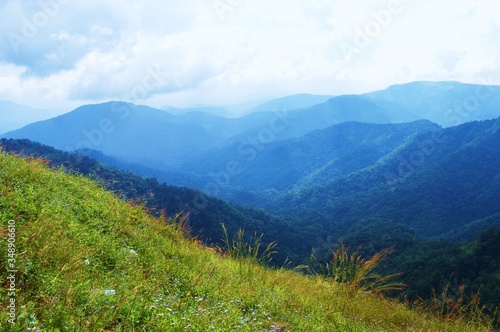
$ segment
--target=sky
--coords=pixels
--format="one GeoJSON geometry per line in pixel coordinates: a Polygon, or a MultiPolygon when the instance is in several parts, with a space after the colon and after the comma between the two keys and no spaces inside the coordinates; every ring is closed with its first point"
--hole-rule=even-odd
{"type": "Polygon", "coordinates": [[[197,0],[0,0],[0,100],[8,100],[34,107],[69,107],[112,100],[121,100],[157,107],[167,106],[184,107],[204,105],[222,105],[275,98],[298,93],[335,95],[379,90],[394,84],[423,80],[438,81],[453,80],[471,83],[500,84],[500,1],[494,0],[197,0]]]}

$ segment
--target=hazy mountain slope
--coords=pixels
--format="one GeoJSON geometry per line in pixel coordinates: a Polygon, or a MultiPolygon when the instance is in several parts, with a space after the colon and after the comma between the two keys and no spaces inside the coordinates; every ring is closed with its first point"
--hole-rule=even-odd
{"type": "Polygon", "coordinates": [[[54,110],[42,109],[34,108],[22,105],[17,104],[12,102],[3,100],[4,101],[0,101],[0,134],[20,128],[30,123],[50,118],[54,114],[54,110]]]}
{"type": "Polygon", "coordinates": [[[143,164],[161,166],[173,165],[188,154],[216,146],[216,138],[207,131],[186,121],[178,121],[176,117],[165,112],[147,107],[118,102],[111,102],[104,104],[83,106],[67,114],[49,120],[31,124],[19,130],[11,132],[3,136],[10,138],[25,138],[55,147],[67,151],[88,148],[98,150],[110,155],[133,161],[139,161],[143,164]]]}
{"type": "Polygon", "coordinates": [[[190,113],[203,113],[216,116],[223,117],[230,117],[231,115],[230,111],[226,108],[222,107],[201,107],[185,108],[181,108],[165,106],[160,108],[162,110],[174,115],[178,115],[190,113]]]}
{"type": "Polygon", "coordinates": [[[227,148],[217,150],[183,165],[183,169],[209,181],[214,181],[223,188],[247,191],[283,190],[290,189],[297,185],[311,185],[343,177],[370,166],[419,133],[438,129],[438,126],[426,121],[418,121],[413,123],[401,124],[389,124],[385,125],[348,122],[312,132],[300,138],[280,141],[252,146],[239,143],[227,148]],[[227,169],[228,165],[234,165],[235,171],[230,177],[227,169]]]}
{"type": "Polygon", "coordinates": [[[181,161],[214,148],[228,144],[227,139],[250,128],[261,128],[274,114],[264,112],[252,114],[243,118],[231,119],[200,112],[194,112],[176,115],[144,106],[140,106],[121,102],[110,102],[103,104],[82,106],[68,113],[52,119],[31,124],[21,129],[10,132],[0,136],[7,138],[21,139],[25,138],[55,147],[67,151],[82,149],[100,150],[106,154],[139,164],[162,169],[178,165],[181,161]]]}
{"type": "Polygon", "coordinates": [[[325,103],[313,106],[309,108],[293,112],[296,136],[300,136],[314,129],[322,129],[338,123],[353,121],[369,123],[386,123],[403,122],[417,119],[408,117],[397,108],[387,109],[374,104],[371,100],[363,96],[355,95],[345,95],[332,98],[325,103]]]}
{"type": "Polygon", "coordinates": [[[231,118],[240,117],[251,112],[251,110],[259,105],[267,102],[268,100],[264,99],[264,100],[258,99],[260,100],[254,100],[246,101],[234,104],[220,105],[205,105],[193,106],[185,108],[174,107],[170,106],[164,106],[159,109],[166,111],[172,114],[181,114],[193,112],[201,112],[206,113],[217,116],[231,118]]]}
{"type": "Polygon", "coordinates": [[[411,83],[392,86],[384,90],[370,93],[363,95],[379,106],[386,109],[397,109],[411,117],[421,119],[427,119],[446,127],[461,124],[469,121],[492,119],[500,116],[500,86],[467,84],[456,82],[415,82],[411,83]]]}
{"type": "Polygon", "coordinates": [[[287,195],[274,205],[274,209],[314,209],[320,211],[336,222],[351,222],[364,217],[376,217],[390,219],[409,226],[422,236],[438,236],[467,225],[467,224],[500,212],[500,151],[497,146],[500,139],[500,119],[480,122],[473,122],[439,131],[422,134],[370,168],[348,177],[312,187],[305,187],[287,195]]]}
{"type": "MultiPolygon", "coordinates": [[[[399,123],[425,119],[444,126],[452,126],[476,120],[492,119],[500,116],[500,86],[490,85],[475,85],[456,82],[414,82],[392,86],[384,90],[360,95],[344,95],[331,98],[325,102],[300,109],[285,112],[281,109],[273,109],[278,114],[286,113],[285,129],[274,130],[274,140],[299,137],[313,130],[326,128],[332,125],[344,122],[353,121],[372,123],[399,123]]],[[[269,124],[265,125],[257,130],[270,128],[269,124]]],[[[258,131],[244,133],[257,135],[258,131]]],[[[244,135],[239,138],[244,139],[244,135]]]]}
{"type": "MultiPolygon", "coordinates": [[[[253,113],[241,119],[245,121],[253,123],[253,125],[249,127],[243,132],[231,138],[230,142],[250,142],[254,141],[263,144],[281,140],[300,137],[312,131],[326,128],[339,123],[353,121],[371,123],[385,123],[404,122],[409,118],[398,111],[387,110],[378,106],[363,96],[349,95],[332,98],[323,103],[297,110],[287,111],[278,110],[273,112],[261,112],[253,113]]],[[[412,118],[409,120],[416,120],[412,118]]]]}
{"type": "MultiPolygon", "coordinates": [[[[108,155],[121,158],[127,161],[158,168],[166,168],[178,166],[180,162],[212,149],[247,139],[249,135],[255,133],[259,136],[262,130],[281,129],[282,135],[272,133],[272,140],[282,138],[299,136],[327,123],[318,115],[331,113],[326,109],[314,111],[319,113],[310,115],[315,119],[308,125],[298,116],[288,121],[290,113],[256,112],[240,118],[229,119],[199,112],[174,115],[148,107],[118,102],[112,102],[104,104],[83,106],[71,112],[52,119],[32,124],[1,136],[9,138],[25,138],[68,151],[85,148],[101,151],[108,155]]],[[[354,114],[350,117],[342,117],[337,121],[334,115],[327,115],[334,123],[350,118],[354,119],[359,116],[354,114]]]]}
{"type": "Polygon", "coordinates": [[[255,107],[249,111],[250,113],[257,112],[266,112],[283,111],[285,112],[309,107],[318,104],[323,103],[333,97],[331,96],[323,95],[301,94],[296,94],[294,95],[288,96],[271,100],[255,107]]]}

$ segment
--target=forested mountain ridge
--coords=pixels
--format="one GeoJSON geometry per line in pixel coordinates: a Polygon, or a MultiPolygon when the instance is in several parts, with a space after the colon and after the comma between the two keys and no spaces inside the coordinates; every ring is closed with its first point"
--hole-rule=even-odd
{"type": "Polygon", "coordinates": [[[500,150],[497,145],[500,140],[500,119],[470,123],[421,134],[372,166],[349,176],[314,186],[295,189],[267,206],[273,211],[296,211],[313,209],[328,216],[337,223],[342,222],[351,222],[367,217],[387,218],[406,225],[415,230],[422,236],[438,236],[500,212],[500,150]]]}
{"type": "Polygon", "coordinates": [[[255,192],[269,190],[280,192],[292,189],[298,186],[309,186],[344,177],[370,166],[409,140],[414,136],[420,133],[438,130],[440,127],[428,121],[423,120],[410,123],[398,124],[373,124],[354,122],[346,122],[320,130],[316,130],[299,138],[263,143],[254,145],[238,143],[222,149],[215,150],[200,157],[189,161],[182,166],[183,170],[207,181],[217,181],[224,189],[255,192]],[[223,183],[221,178],[228,164],[238,165],[239,171],[223,183]]]}

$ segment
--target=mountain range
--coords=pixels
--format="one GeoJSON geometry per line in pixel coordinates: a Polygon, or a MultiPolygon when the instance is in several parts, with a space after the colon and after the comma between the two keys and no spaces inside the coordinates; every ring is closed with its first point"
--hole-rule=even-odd
{"type": "Polygon", "coordinates": [[[438,237],[447,232],[457,230],[479,220],[497,215],[500,211],[500,150],[497,145],[500,140],[500,119],[466,123],[459,126],[423,132],[410,138],[388,154],[369,166],[343,177],[324,181],[317,184],[295,188],[274,199],[267,207],[271,211],[279,211],[296,212],[314,210],[322,213],[334,222],[329,223],[331,232],[341,222],[351,223],[364,218],[386,218],[408,226],[421,236],[430,237],[438,237]]]}
{"type": "Polygon", "coordinates": [[[198,111],[176,114],[148,107],[119,102],[82,106],[73,111],[55,118],[31,124],[21,129],[2,135],[7,138],[25,138],[65,150],[89,154],[118,167],[157,178],[171,185],[194,188],[236,204],[260,208],[285,215],[295,214],[306,223],[311,222],[311,210],[326,234],[334,234],[339,226],[365,218],[384,218],[406,226],[423,237],[440,237],[477,224],[476,234],[488,225],[478,221],[486,220],[500,212],[498,173],[500,156],[497,148],[500,87],[449,82],[414,82],[363,95],[325,96],[297,95],[268,102],[254,108],[254,112],[238,118],[226,118],[198,111]]]}
{"type": "Polygon", "coordinates": [[[290,111],[299,109],[325,102],[333,96],[322,95],[302,94],[296,94],[263,102],[261,101],[252,101],[238,104],[223,106],[203,106],[187,108],[180,108],[168,106],[161,107],[161,110],[167,111],[169,114],[177,115],[194,112],[200,112],[222,117],[235,118],[257,112],[290,111]]]}
{"type": "Polygon", "coordinates": [[[55,118],[30,124],[21,129],[4,134],[4,138],[27,138],[67,151],[82,149],[100,150],[105,154],[126,161],[164,170],[182,169],[185,163],[212,152],[236,143],[257,146],[287,139],[298,138],[315,130],[324,129],[336,124],[351,121],[370,123],[400,123],[426,119],[443,126],[456,125],[470,121],[499,117],[500,87],[473,85],[454,82],[416,82],[392,87],[382,91],[361,95],[342,95],[325,100],[327,96],[298,95],[271,101],[255,107],[253,112],[239,118],[226,118],[196,110],[188,113],[174,114],[148,107],[119,102],[82,106],[73,111],[55,118]],[[311,106],[315,102],[321,102],[311,106]]]}

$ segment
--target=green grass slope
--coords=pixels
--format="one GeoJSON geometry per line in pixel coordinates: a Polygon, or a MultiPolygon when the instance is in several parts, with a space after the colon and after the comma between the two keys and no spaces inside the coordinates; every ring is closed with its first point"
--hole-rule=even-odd
{"type": "Polygon", "coordinates": [[[141,208],[120,200],[89,179],[50,169],[42,161],[28,160],[0,153],[0,202],[1,240],[0,269],[3,275],[1,288],[0,331],[25,331],[29,329],[44,331],[280,331],[479,331],[488,329],[475,323],[457,320],[443,321],[408,309],[403,305],[374,294],[353,290],[320,277],[306,277],[293,271],[265,268],[245,259],[235,260],[184,236],[174,223],[151,217],[141,208]],[[15,324],[9,323],[9,313],[15,314],[15,324]],[[17,270],[13,278],[7,270],[17,270]],[[15,303],[15,311],[8,308],[11,303],[15,303]]]}

